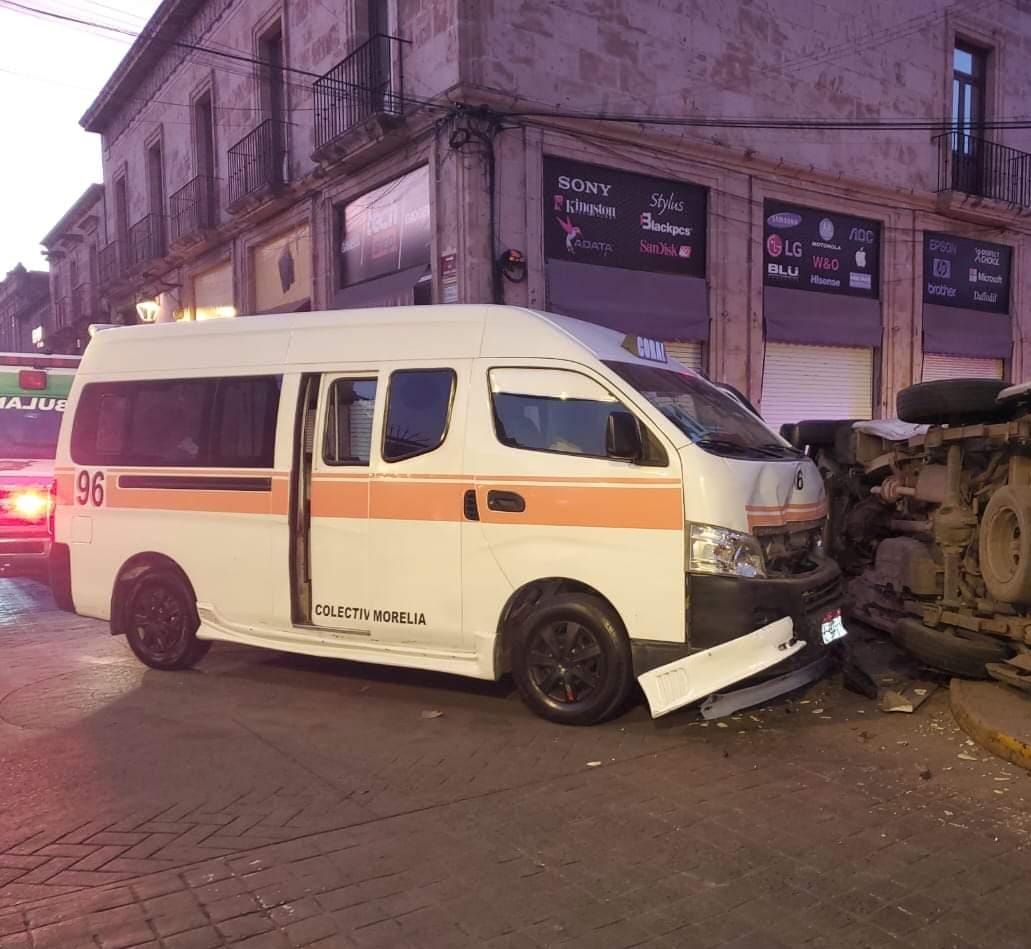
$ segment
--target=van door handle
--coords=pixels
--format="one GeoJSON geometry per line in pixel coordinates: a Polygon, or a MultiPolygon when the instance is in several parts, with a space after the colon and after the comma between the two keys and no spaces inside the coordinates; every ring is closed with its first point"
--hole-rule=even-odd
{"type": "Polygon", "coordinates": [[[506,491],[490,490],[487,496],[487,505],[489,510],[498,512],[511,513],[521,513],[525,511],[526,507],[525,499],[518,493],[506,491]]]}

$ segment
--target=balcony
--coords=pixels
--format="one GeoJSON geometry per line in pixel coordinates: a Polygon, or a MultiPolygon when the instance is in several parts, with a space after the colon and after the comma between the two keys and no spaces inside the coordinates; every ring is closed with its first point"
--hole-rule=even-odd
{"type": "Polygon", "coordinates": [[[109,243],[101,249],[98,255],[98,276],[101,285],[106,286],[116,283],[125,275],[128,269],[128,259],[125,248],[127,244],[119,239],[109,243]]]}
{"type": "Polygon", "coordinates": [[[285,123],[276,119],[268,119],[228,150],[228,169],[227,208],[231,211],[241,210],[248,203],[279,191],[284,183],[285,137],[285,123]]]}
{"type": "Polygon", "coordinates": [[[162,257],[166,254],[165,224],[164,215],[151,213],[130,227],[128,234],[129,266],[135,268],[162,257]]]}
{"type": "Polygon", "coordinates": [[[938,153],[938,193],[955,192],[1027,208],[1031,206],[1031,154],[953,130],[938,136],[934,140],[938,153]]]}
{"type": "Polygon", "coordinates": [[[202,238],[205,232],[215,226],[215,179],[209,176],[197,176],[169,198],[169,220],[170,240],[172,244],[183,244],[202,238]]]}
{"type": "Polygon", "coordinates": [[[385,35],[375,35],[313,84],[316,157],[333,151],[332,146],[353,129],[375,116],[398,116],[404,113],[404,97],[403,47],[408,41],[385,35]]]}

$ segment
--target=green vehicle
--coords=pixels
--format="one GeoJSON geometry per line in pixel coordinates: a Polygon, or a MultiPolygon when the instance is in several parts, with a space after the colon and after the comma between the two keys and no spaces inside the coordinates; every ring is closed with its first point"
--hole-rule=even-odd
{"type": "Polygon", "coordinates": [[[46,577],[52,536],[51,523],[55,488],[54,464],[61,421],[79,357],[0,353],[0,575],[46,577]]]}

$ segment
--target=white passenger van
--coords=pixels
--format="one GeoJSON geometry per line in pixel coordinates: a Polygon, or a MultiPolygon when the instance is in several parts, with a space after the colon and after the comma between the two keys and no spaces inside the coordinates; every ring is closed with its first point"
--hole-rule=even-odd
{"type": "Polygon", "coordinates": [[[668,358],[661,345],[575,320],[509,307],[441,306],[361,310],[111,329],[93,338],[76,377],[60,439],[53,585],[63,608],[107,621],[152,668],[181,669],[199,661],[213,640],[494,679],[510,671],[529,708],[559,723],[591,724],[619,711],[637,677],[656,716],[764,671],[785,672],[841,634],[839,570],[820,551],[826,499],[818,470],[735,399],[668,358]]]}

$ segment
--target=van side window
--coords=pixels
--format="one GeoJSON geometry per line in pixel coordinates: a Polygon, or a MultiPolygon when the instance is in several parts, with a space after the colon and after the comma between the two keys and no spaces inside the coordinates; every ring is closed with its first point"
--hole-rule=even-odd
{"type": "Polygon", "coordinates": [[[212,465],[228,467],[253,467],[270,468],[274,466],[276,427],[280,393],[280,381],[278,377],[255,377],[251,378],[226,378],[219,382],[216,397],[214,438],[212,444],[212,465]]]}
{"type": "MultiPolygon", "coordinates": [[[[602,385],[582,373],[562,369],[540,368],[496,368],[489,371],[489,378],[496,435],[502,444],[521,449],[606,458],[606,429],[608,417],[613,411],[629,411],[620,400],[602,385]]],[[[642,423],[644,454],[637,464],[653,467],[667,467],[668,455],[658,438],[642,423]]]]}
{"type": "Polygon", "coordinates": [[[88,384],[83,388],[75,415],[71,441],[72,460],[81,465],[130,465],[144,467],[228,467],[251,468],[272,467],[280,381],[279,376],[136,381],[88,384]]]}
{"type": "Polygon", "coordinates": [[[127,454],[132,459],[128,463],[144,466],[202,466],[207,464],[206,423],[215,386],[214,380],[173,380],[139,384],[134,393],[128,436],[127,454]]]}
{"type": "Polygon", "coordinates": [[[327,409],[323,454],[325,462],[330,465],[368,466],[370,458],[373,420],[377,383],[375,379],[338,379],[333,382],[328,390],[327,409]]]}
{"type": "Polygon", "coordinates": [[[386,414],[383,457],[386,462],[396,462],[432,452],[442,444],[448,430],[456,379],[455,371],[449,369],[419,370],[397,370],[391,374],[386,414]]]}
{"type": "Polygon", "coordinates": [[[606,425],[608,417],[615,410],[626,410],[613,395],[589,377],[568,370],[526,368],[522,369],[492,369],[489,375],[497,436],[502,443],[511,447],[606,458],[606,425]]]}

